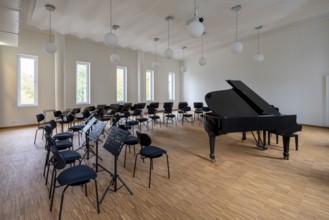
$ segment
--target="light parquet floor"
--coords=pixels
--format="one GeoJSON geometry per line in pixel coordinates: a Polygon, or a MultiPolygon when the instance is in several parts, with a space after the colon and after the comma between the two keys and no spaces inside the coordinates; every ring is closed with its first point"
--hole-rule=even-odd
{"type": "MultiPolygon", "coordinates": [[[[151,189],[148,188],[148,176],[149,160],[144,163],[139,160],[135,178],[133,178],[134,153],[127,154],[126,168],[123,167],[123,151],[118,161],[118,173],[135,194],[130,195],[124,187],[116,192],[109,192],[100,207],[101,211],[98,215],[95,206],[94,184],[89,184],[87,198],[81,187],[70,187],[66,193],[62,219],[122,219],[126,220],[141,219],[329,219],[329,142],[328,129],[308,126],[303,126],[303,131],[299,133],[299,151],[295,151],[293,139],[291,141],[290,160],[282,160],[282,139],[278,145],[273,142],[267,151],[257,149],[251,135],[247,132],[247,141],[241,141],[241,133],[223,135],[216,138],[216,162],[211,162],[209,156],[208,137],[202,126],[194,125],[176,126],[169,125],[169,127],[155,128],[146,132],[150,133],[154,144],[162,147],[168,151],[170,163],[171,179],[167,178],[165,157],[155,159],[151,189]]],[[[53,211],[49,212],[48,188],[42,175],[45,155],[44,144],[39,134],[36,145],[33,144],[35,127],[22,127],[24,128],[0,129],[0,200],[0,219],[57,219],[62,188],[57,189],[53,211]]],[[[113,170],[113,156],[100,145],[101,164],[110,170],[113,170]]],[[[107,172],[99,172],[97,178],[99,185],[99,194],[102,195],[111,178],[107,172]]],[[[86,164],[92,164],[95,158],[91,158],[86,164]]]]}

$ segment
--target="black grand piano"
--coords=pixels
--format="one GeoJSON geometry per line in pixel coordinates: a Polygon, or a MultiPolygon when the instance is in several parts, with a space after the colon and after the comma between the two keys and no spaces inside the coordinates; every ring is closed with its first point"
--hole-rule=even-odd
{"type": "Polygon", "coordinates": [[[204,127],[209,136],[210,148],[210,158],[215,161],[215,136],[233,132],[239,132],[256,131],[264,131],[264,140],[265,138],[265,132],[268,131],[279,134],[283,137],[283,146],[284,150],[283,155],[284,159],[289,159],[289,148],[290,136],[297,131],[301,131],[302,126],[296,123],[296,115],[284,115],[279,112],[278,109],[270,105],[246,85],[242,81],[236,80],[226,80],[234,88],[232,89],[211,92],[205,95],[205,100],[211,112],[204,114],[204,127]]]}

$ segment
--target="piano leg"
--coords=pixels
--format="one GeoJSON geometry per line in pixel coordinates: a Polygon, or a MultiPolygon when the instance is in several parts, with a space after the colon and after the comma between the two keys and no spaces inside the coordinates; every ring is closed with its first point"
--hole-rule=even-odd
{"type": "Polygon", "coordinates": [[[215,135],[212,135],[208,133],[210,146],[210,157],[212,161],[216,161],[215,156],[215,135]]]}
{"type": "Polygon", "coordinates": [[[290,141],[290,136],[288,136],[282,135],[283,139],[283,144],[284,150],[283,154],[284,158],[285,159],[289,160],[289,151],[290,145],[289,147],[290,141]]]}

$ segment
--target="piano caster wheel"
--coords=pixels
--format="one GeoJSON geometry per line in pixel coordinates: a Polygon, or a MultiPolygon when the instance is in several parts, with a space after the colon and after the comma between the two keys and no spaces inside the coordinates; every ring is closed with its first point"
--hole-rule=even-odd
{"type": "Polygon", "coordinates": [[[287,155],[284,154],[283,157],[284,155],[284,159],[289,160],[289,154],[287,155]]]}
{"type": "Polygon", "coordinates": [[[262,145],[263,150],[268,150],[268,145],[264,145],[263,147],[262,145]]]}
{"type": "Polygon", "coordinates": [[[210,154],[210,157],[213,162],[215,162],[216,161],[215,156],[214,154],[210,154]]]}

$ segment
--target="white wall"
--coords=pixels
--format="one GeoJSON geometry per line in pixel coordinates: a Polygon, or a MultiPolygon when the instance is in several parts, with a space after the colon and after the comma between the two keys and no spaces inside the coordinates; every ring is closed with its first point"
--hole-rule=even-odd
{"type": "MultiPolygon", "coordinates": [[[[55,55],[51,55],[44,52],[42,48],[44,43],[48,40],[47,34],[27,30],[23,30],[20,34],[19,46],[17,48],[13,47],[0,46],[0,127],[5,127],[30,124],[36,123],[36,114],[43,113],[43,110],[50,109],[55,109],[55,55]],[[38,77],[39,103],[39,107],[17,108],[17,54],[26,54],[38,56],[39,64],[38,62],[39,73],[38,77]]],[[[64,81],[65,85],[62,99],[66,108],[83,107],[75,105],[75,93],[76,89],[75,72],[76,61],[85,61],[91,63],[91,105],[116,103],[116,65],[110,62],[109,58],[114,48],[106,48],[104,45],[65,37],[60,36],[62,44],[60,48],[64,47],[64,57],[63,68],[59,69],[64,72],[64,81]]],[[[121,59],[118,65],[126,66],[128,75],[127,80],[128,87],[127,94],[128,102],[136,103],[140,100],[145,101],[145,93],[141,92],[142,97],[138,98],[138,90],[142,90],[145,79],[141,79],[139,85],[138,74],[138,67],[143,66],[141,77],[145,75],[145,69],[150,67],[153,60],[153,55],[148,53],[140,53],[131,50],[119,48],[116,52],[120,55],[121,59]],[[140,54],[144,55],[144,63],[138,64],[140,54]]],[[[155,100],[160,102],[167,101],[167,75],[169,71],[177,73],[177,100],[180,100],[180,93],[179,88],[180,82],[179,61],[175,60],[169,60],[159,57],[160,66],[155,72],[155,100]]],[[[51,112],[47,116],[49,117],[53,116],[51,112]]]]}
{"type": "Polygon", "coordinates": [[[260,52],[264,53],[265,59],[263,63],[256,63],[251,59],[257,48],[257,34],[254,38],[244,41],[244,49],[242,53],[237,55],[231,53],[229,48],[224,48],[213,53],[204,53],[209,62],[203,67],[199,66],[198,61],[199,57],[193,57],[187,60],[188,71],[182,75],[183,92],[182,98],[187,100],[190,104],[196,101],[204,101],[205,94],[211,91],[220,90],[231,88],[224,80],[230,79],[241,80],[268,102],[280,108],[280,112],[286,114],[297,114],[297,119],[299,123],[322,126],[326,126],[326,118],[329,116],[325,108],[326,104],[325,75],[329,75],[329,21],[325,20],[297,26],[289,29],[268,33],[261,33],[260,38],[260,52]]]}

